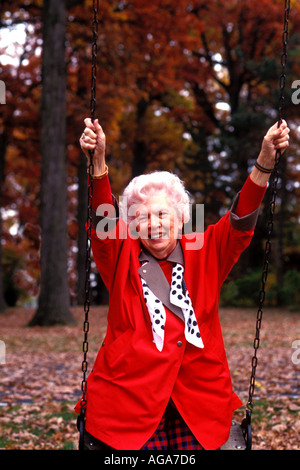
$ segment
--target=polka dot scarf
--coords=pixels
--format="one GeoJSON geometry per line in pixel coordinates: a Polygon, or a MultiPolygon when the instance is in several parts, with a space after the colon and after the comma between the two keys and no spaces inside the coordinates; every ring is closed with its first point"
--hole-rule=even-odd
{"type": "MultiPolygon", "coordinates": [[[[170,302],[175,305],[181,308],[183,314],[185,325],[185,334],[186,340],[195,346],[200,348],[204,347],[190,297],[188,291],[184,293],[183,288],[183,281],[184,267],[177,263],[173,267],[170,294],[170,302]]],[[[152,326],[154,343],[159,351],[162,351],[164,342],[164,334],[166,317],[166,313],[163,304],[153,293],[148,286],[145,280],[141,278],[145,302],[146,302],[152,326]]]]}

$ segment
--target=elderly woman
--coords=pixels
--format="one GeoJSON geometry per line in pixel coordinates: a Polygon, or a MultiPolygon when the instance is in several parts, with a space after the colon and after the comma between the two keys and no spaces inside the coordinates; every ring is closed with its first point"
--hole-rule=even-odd
{"type": "Polygon", "coordinates": [[[262,200],[275,158],[276,149],[285,150],[288,145],[289,129],[285,122],[270,128],[263,140],[261,151],[252,171],[229,211],[214,225],[208,227],[205,233],[182,234],[183,222],[188,219],[189,197],[178,177],[168,172],[156,172],[134,178],[124,191],[121,207],[121,218],[116,213],[116,203],[111,193],[107,167],[105,163],[105,135],[97,120],[86,119],[84,132],[80,139],[82,150],[88,156],[90,150],[94,150],[93,207],[95,213],[92,234],[92,250],[98,270],[110,294],[109,303],[107,333],[87,381],[86,449],[105,449],[110,448],[122,450],[155,449],[218,449],[227,441],[231,426],[232,412],[242,404],[233,390],[218,317],[218,304],[221,286],[243,250],[249,245],[254,230],[259,206],[262,200]],[[110,229],[102,230],[101,208],[113,208],[105,222],[110,229]],[[115,227],[110,224],[114,215],[115,227]]]}

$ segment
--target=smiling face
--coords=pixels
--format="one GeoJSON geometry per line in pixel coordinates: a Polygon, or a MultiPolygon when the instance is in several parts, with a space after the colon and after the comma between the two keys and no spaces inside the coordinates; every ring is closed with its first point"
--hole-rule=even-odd
{"type": "Polygon", "coordinates": [[[142,244],[153,256],[159,259],[166,258],[174,249],[176,245],[179,233],[183,224],[177,220],[178,218],[174,209],[170,204],[167,197],[163,194],[159,195],[153,196],[148,199],[146,203],[139,205],[137,209],[137,222],[136,229],[142,244]]]}

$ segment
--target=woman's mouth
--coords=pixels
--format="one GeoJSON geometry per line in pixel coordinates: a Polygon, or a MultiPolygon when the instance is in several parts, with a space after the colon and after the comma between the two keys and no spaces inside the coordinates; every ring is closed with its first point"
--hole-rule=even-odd
{"type": "Polygon", "coordinates": [[[162,238],[167,238],[167,233],[165,232],[161,232],[159,233],[148,233],[148,238],[152,240],[158,240],[162,238]]]}

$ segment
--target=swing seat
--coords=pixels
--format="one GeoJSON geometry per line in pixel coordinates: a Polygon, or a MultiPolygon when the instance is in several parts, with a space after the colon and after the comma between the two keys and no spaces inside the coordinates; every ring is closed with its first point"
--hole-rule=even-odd
{"type": "Polygon", "coordinates": [[[233,420],[231,426],[230,434],[228,440],[224,445],[220,447],[220,450],[251,450],[251,429],[250,424],[246,424],[245,419],[241,424],[233,420]]]}

